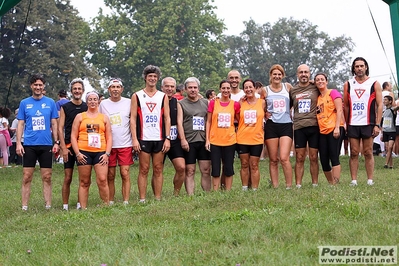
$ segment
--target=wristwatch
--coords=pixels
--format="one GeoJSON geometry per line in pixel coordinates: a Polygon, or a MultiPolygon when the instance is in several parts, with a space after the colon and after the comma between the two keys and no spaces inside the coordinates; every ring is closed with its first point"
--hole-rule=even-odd
{"type": "Polygon", "coordinates": [[[105,154],[109,157],[110,157],[110,153],[106,152],[105,154]]]}
{"type": "Polygon", "coordinates": [[[171,136],[169,135],[165,137],[167,138],[165,139],[171,140],[171,136]]]}
{"type": "Polygon", "coordinates": [[[55,144],[60,145],[60,140],[56,140],[58,141],[55,141],[55,144]]]}

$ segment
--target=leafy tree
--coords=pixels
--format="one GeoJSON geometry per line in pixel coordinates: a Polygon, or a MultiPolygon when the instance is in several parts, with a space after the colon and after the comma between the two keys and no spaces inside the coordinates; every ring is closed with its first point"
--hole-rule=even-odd
{"type": "Polygon", "coordinates": [[[1,25],[0,64],[0,76],[4,84],[0,89],[0,97],[1,105],[5,104],[12,75],[13,80],[7,105],[12,109],[17,108],[21,99],[30,96],[31,92],[28,80],[31,75],[37,73],[43,73],[47,81],[46,88],[48,96],[55,99],[59,89],[68,89],[69,82],[76,77],[88,78],[94,85],[99,78],[97,72],[84,61],[85,50],[81,49],[89,31],[89,24],[79,17],[77,12],[70,4],[69,0],[36,0],[32,1],[22,1],[14,8],[2,17],[1,25]],[[31,2],[30,10],[25,31],[21,42],[21,36],[30,2],[31,2]],[[21,50],[17,51],[21,44],[21,50]]]}
{"type": "Polygon", "coordinates": [[[311,67],[312,76],[318,72],[325,72],[329,79],[329,86],[339,88],[350,75],[350,59],[349,55],[353,50],[354,45],[351,38],[343,36],[332,38],[328,36],[325,32],[320,32],[317,26],[313,25],[307,20],[298,21],[291,18],[281,18],[273,25],[268,23],[261,25],[256,24],[252,19],[245,23],[246,29],[238,36],[226,36],[225,40],[228,47],[225,53],[226,59],[229,65],[233,68],[237,69],[245,76],[249,76],[255,80],[259,80],[265,84],[269,84],[269,73],[270,67],[274,64],[279,64],[283,66],[286,72],[286,81],[292,84],[297,83],[296,72],[297,67],[301,64],[307,64],[311,67]]]}
{"type": "Polygon", "coordinates": [[[91,38],[87,46],[89,54],[88,61],[98,68],[105,79],[112,77],[120,77],[124,82],[126,88],[124,92],[126,96],[130,96],[133,92],[143,87],[142,72],[145,66],[152,64],[160,67],[164,77],[171,76],[181,83],[190,76],[196,76],[201,82],[201,89],[204,90],[217,84],[226,73],[223,51],[222,34],[225,25],[216,17],[213,11],[214,7],[205,0],[156,0],[152,1],[136,0],[105,0],[105,4],[112,10],[111,15],[104,15],[101,10],[99,14],[92,22],[91,38]]]}

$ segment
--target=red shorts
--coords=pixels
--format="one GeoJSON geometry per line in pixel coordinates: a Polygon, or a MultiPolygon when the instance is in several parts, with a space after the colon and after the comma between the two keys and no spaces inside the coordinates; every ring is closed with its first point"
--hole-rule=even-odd
{"type": "Polygon", "coordinates": [[[133,157],[132,151],[133,153],[133,148],[131,147],[128,147],[124,148],[112,148],[111,153],[109,159],[109,166],[112,167],[116,167],[117,165],[117,161],[119,166],[131,165],[134,163],[132,155],[133,157]]]}

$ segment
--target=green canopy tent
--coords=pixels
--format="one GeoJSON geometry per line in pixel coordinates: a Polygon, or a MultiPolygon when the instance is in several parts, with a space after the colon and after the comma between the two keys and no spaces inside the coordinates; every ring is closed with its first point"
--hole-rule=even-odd
{"type": "Polygon", "coordinates": [[[399,78],[399,0],[382,0],[389,5],[390,9],[390,13],[392,29],[394,46],[396,69],[397,78],[399,78]]]}
{"type": "Polygon", "coordinates": [[[0,0],[0,17],[2,16],[6,13],[13,7],[18,4],[21,0],[0,0]]]}

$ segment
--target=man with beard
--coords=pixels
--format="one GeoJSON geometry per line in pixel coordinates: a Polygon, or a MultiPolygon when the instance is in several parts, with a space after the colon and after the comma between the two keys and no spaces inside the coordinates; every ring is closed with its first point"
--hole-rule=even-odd
{"type": "MultiPolygon", "coordinates": [[[[72,96],[72,100],[62,105],[61,104],[58,132],[59,130],[58,136],[59,135],[64,165],[64,180],[62,190],[63,209],[68,210],[69,206],[70,186],[72,181],[73,171],[76,159],[76,156],[72,148],[71,141],[71,137],[72,125],[75,118],[77,114],[87,111],[87,107],[86,103],[82,101],[82,96],[85,90],[84,87],[84,83],[82,79],[78,78],[72,80],[70,84],[70,89],[72,96]]],[[[77,206],[78,210],[80,207],[80,203],[78,198],[77,206]]]]}
{"type": "Polygon", "coordinates": [[[307,152],[307,145],[309,148],[310,172],[313,186],[318,186],[318,174],[319,170],[318,159],[319,131],[316,113],[319,90],[315,85],[310,83],[310,67],[302,63],[297,69],[297,73],[298,83],[289,91],[290,99],[290,105],[294,110],[293,120],[294,132],[294,140],[296,156],[295,169],[295,173],[296,187],[301,189],[304,172],[304,163],[307,152]]]}
{"type": "Polygon", "coordinates": [[[369,77],[369,67],[367,61],[361,57],[357,57],[352,64],[351,71],[354,77],[344,84],[344,113],[347,124],[347,133],[350,145],[350,157],[349,161],[350,167],[350,171],[352,180],[350,186],[357,186],[357,176],[359,163],[358,158],[360,150],[360,143],[362,140],[363,146],[363,152],[365,159],[365,165],[367,176],[367,185],[374,185],[373,176],[374,165],[373,148],[373,138],[379,135],[383,108],[382,103],[382,88],[378,81],[369,77]]]}

